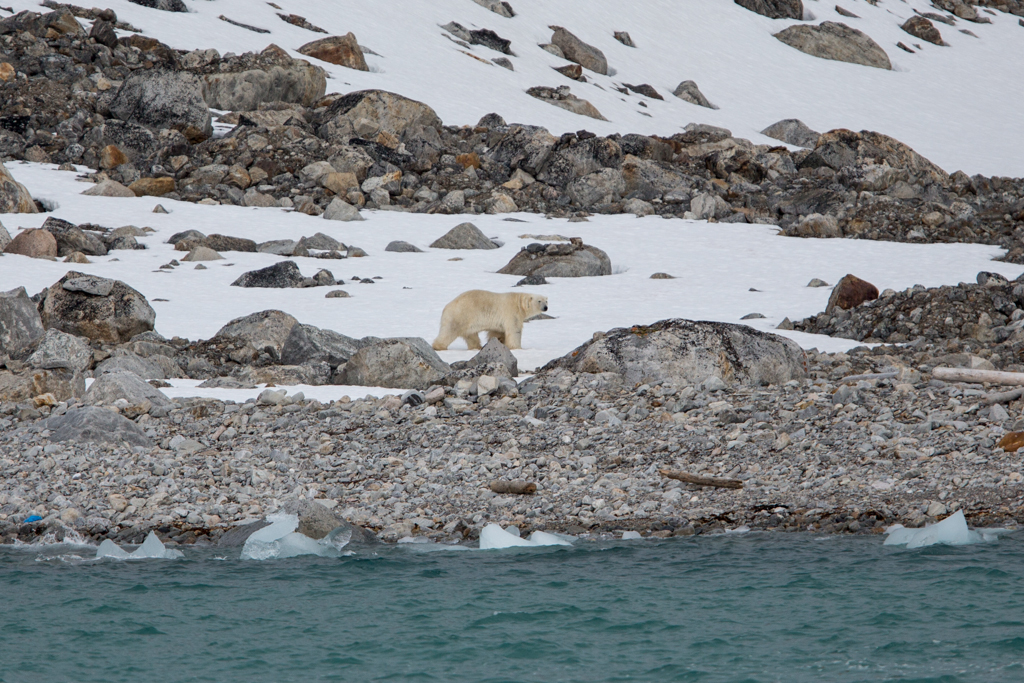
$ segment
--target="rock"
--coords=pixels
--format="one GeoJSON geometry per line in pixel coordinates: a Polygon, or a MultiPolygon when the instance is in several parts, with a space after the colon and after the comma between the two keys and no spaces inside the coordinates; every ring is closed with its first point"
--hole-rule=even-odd
{"type": "Polygon", "coordinates": [[[90,196],[119,197],[123,198],[128,197],[134,198],[136,196],[134,192],[120,183],[110,179],[105,179],[80,194],[90,196]]]}
{"type": "Polygon", "coordinates": [[[377,537],[371,532],[358,526],[351,524],[335,513],[317,502],[303,499],[285,501],[283,508],[284,513],[298,515],[299,522],[296,532],[317,540],[324,538],[333,531],[338,530],[336,535],[341,534],[349,539],[344,547],[356,545],[369,545],[378,543],[377,537]]]}
{"type": "MultiPolygon", "coordinates": [[[[90,367],[93,357],[93,352],[90,346],[79,337],[50,328],[38,342],[33,353],[27,358],[27,363],[34,368],[47,369],[64,368],[76,373],[82,373],[90,367]]],[[[0,318],[4,313],[0,312],[0,318]]]]}
{"type": "Polygon", "coordinates": [[[558,67],[552,67],[559,73],[571,79],[579,81],[585,81],[582,67],[578,64],[574,63],[558,67]]]}
{"type": "Polygon", "coordinates": [[[283,347],[290,335],[293,327],[298,324],[297,320],[289,314],[276,310],[265,310],[232,320],[218,331],[211,340],[218,342],[230,341],[236,346],[242,346],[256,353],[269,350],[274,358],[280,358],[283,347]]]}
{"type": "Polygon", "coordinates": [[[442,200],[441,204],[442,208],[445,213],[461,213],[465,206],[465,193],[461,190],[454,190],[449,192],[442,200]]]}
{"type": "Polygon", "coordinates": [[[365,220],[360,214],[358,209],[338,197],[334,197],[323,213],[323,219],[347,222],[365,220]]]}
{"type": "Polygon", "coordinates": [[[166,378],[166,374],[160,365],[152,359],[143,358],[130,352],[109,357],[97,365],[94,371],[94,376],[98,377],[103,374],[118,372],[130,372],[145,380],[166,378]]]}
{"type": "Polygon", "coordinates": [[[4,226],[0,222],[0,253],[2,253],[6,247],[11,241],[11,237],[9,233],[4,226]]]}
{"type": "Polygon", "coordinates": [[[451,33],[460,39],[474,45],[481,45],[493,50],[509,55],[513,55],[511,48],[511,41],[500,37],[497,33],[489,29],[470,30],[454,21],[440,27],[451,33]]]}
{"type": "Polygon", "coordinates": [[[466,222],[456,226],[444,235],[433,242],[429,247],[444,249],[495,249],[499,247],[488,238],[472,223],[466,222]]]}
{"type": "Polygon", "coordinates": [[[774,35],[779,40],[807,54],[821,58],[858,64],[884,69],[891,70],[891,63],[885,51],[867,35],[840,22],[822,22],[819,26],[803,25],[794,25],[774,35]]]}
{"type": "Polygon", "coordinates": [[[613,35],[615,39],[624,45],[628,47],[636,47],[628,32],[622,31],[615,31],[613,35]]]}
{"type": "Polygon", "coordinates": [[[842,230],[834,216],[814,213],[804,217],[797,223],[795,228],[798,235],[802,237],[837,238],[843,236],[842,230]]]}
{"type": "Polygon", "coordinates": [[[851,274],[847,274],[837,283],[832,292],[825,310],[830,313],[837,308],[845,310],[854,308],[865,302],[877,299],[879,295],[878,289],[873,285],[851,274]]]}
{"type": "Polygon", "coordinates": [[[602,75],[608,75],[608,64],[603,52],[595,47],[584,42],[567,30],[558,26],[552,26],[553,33],[551,43],[559,47],[566,59],[576,63],[589,70],[602,75]]]}
{"type": "Polygon", "coordinates": [[[64,260],[65,263],[86,264],[90,264],[92,263],[85,255],[80,252],[75,251],[68,255],[64,260]]]}
{"type": "Polygon", "coordinates": [[[93,340],[114,343],[125,343],[138,334],[153,330],[155,318],[155,312],[142,294],[120,281],[113,281],[69,270],[66,275],[48,289],[40,311],[44,327],[56,329],[93,340]],[[90,294],[86,291],[103,291],[109,283],[110,288],[107,295],[90,294]],[[72,289],[64,287],[67,282],[72,289]]]}
{"type": "Polygon", "coordinates": [[[53,395],[55,401],[66,401],[71,398],[81,397],[85,392],[84,375],[62,368],[48,370],[32,369],[16,373],[0,371],[0,401],[15,402],[24,402],[45,394],[53,395]]]}
{"type": "Polygon", "coordinates": [[[404,241],[396,240],[389,243],[385,248],[385,252],[412,253],[423,253],[423,251],[414,245],[404,241]]]}
{"type": "Polygon", "coordinates": [[[290,260],[280,262],[262,269],[246,272],[234,281],[231,286],[268,288],[278,288],[301,287],[304,279],[295,262],[290,260]]]}
{"type": "Polygon", "coordinates": [[[420,390],[428,388],[449,372],[450,368],[437,354],[425,340],[418,338],[394,338],[371,341],[352,355],[342,372],[338,383],[359,386],[374,386],[420,390]]]}
{"type": "Polygon", "coordinates": [[[202,75],[202,95],[208,106],[212,108],[232,111],[257,111],[262,102],[284,102],[300,104],[305,107],[312,106],[322,98],[326,91],[326,71],[304,60],[293,59],[281,47],[271,44],[251,62],[240,61],[238,71],[218,71],[202,75]]]}
{"type": "Polygon", "coordinates": [[[676,277],[664,272],[656,272],[650,276],[650,279],[676,279],[676,277]]]}
{"type": "Polygon", "coordinates": [[[511,18],[515,16],[515,14],[510,4],[502,0],[472,0],[477,4],[488,9],[493,12],[507,18],[511,18]]]}
{"type": "Polygon", "coordinates": [[[172,12],[188,12],[188,9],[182,0],[128,0],[131,2],[138,5],[149,8],[172,12]]]}
{"type": "Polygon", "coordinates": [[[146,448],[152,447],[152,443],[138,424],[109,409],[90,406],[72,408],[62,415],[47,418],[43,423],[45,428],[51,430],[50,441],[64,443],[68,441],[118,444],[126,442],[130,445],[146,448]]]}
{"type": "Polygon", "coordinates": [[[611,275],[611,263],[606,253],[596,247],[585,245],[580,241],[573,244],[532,244],[525,247],[505,266],[497,272],[503,274],[526,276],[557,277],[577,277],[611,275]]]}
{"type": "Polygon", "coordinates": [[[596,339],[582,345],[572,352],[547,364],[540,372],[561,369],[589,373],[614,372],[622,375],[626,384],[645,383],[697,384],[710,377],[753,384],[779,384],[805,376],[805,355],[794,341],[739,325],[724,323],[669,319],[651,325],[615,329],[596,339]]]}
{"type": "Polygon", "coordinates": [[[813,168],[826,166],[836,171],[851,166],[886,165],[893,169],[902,169],[912,172],[916,175],[927,174],[937,181],[945,183],[949,181],[949,176],[945,171],[898,140],[872,131],[862,131],[858,133],[843,129],[836,129],[821,135],[816,148],[799,164],[803,168],[813,168]]]}
{"type": "Polygon", "coordinates": [[[1008,453],[1014,453],[1024,447],[1024,432],[1018,431],[1013,431],[1005,434],[996,445],[1008,453]]]}
{"type": "Polygon", "coordinates": [[[818,278],[814,278],[807,283],[807,287],[812,288],[824,287],[831,286],[826,282],[818,278]]]}
{"type": "Polygon", "coordinates": [[[58,256],[67,256],[76,252],[84,254],[101,256],[107,254],[108,250],[101,239],[93,233],[84,231],[68,221],[52,217],[48,217],[44,222],[41,229],[46,231],[53,235],[57,244],[58,256]]]}
{"type": "Polygon", "coordinates": [[[298,48],[299,53],[334,64],[361,71],[369,71],[362,51],[354,34],[350,32],[344,36],[333,36],[307,43],[298,48]]]}
{"type": "Polygon", "coordinates": [[[158,69],[140,69],[133,72],[126,78],[109,106],[111,113],[119,119],[155,130],[174,128],[184,131],[190,127],[201,133],[204,138],[213,135],[212,120],[208,105],[204,99],[200,82],[196,76],[187,72],[158,69]]]}
{"type": "Polygon", "coordinates": [[[85,404],[95,405],[99,404],[112,405],[119,399],[126,399],[131,406],[142,405],[148,401],[153,407],[169,406],[173,403],[162,393],[133,372],[123,371],[101,373],[93,382],[83,398],[85,404]]]}
{"type": "Polygon", "coordinates": [[[295,240],[286,239],[284,240],[273,240],[261,243],[257,247],[257,251],[261,253],[267,253],[282,256],[308,256],[308,251],[304,248],[299,249],[298,244],[295,240]]]}
{"type": "Polygon", "coordinates": [[[264,519],[252,523],[236,526],[224,533],[217,542],[218,547],[243,547],[249,536],[257,531],[271,524],[264,519]]]}
{"type": "MultiPolygon", "coordinates": [[[[442,122],[433,109],[423,103],[392,93],[380,90],[363,90],[349,93],[335,100],[321,117],[324,122],[317,133],[330,143],[347,144],[352,137],[375,140],[382,131],[391,134],[401,142],[425,141],[439,148],[441,143],[437,133],[442,127],[442,122]]],[[[346,169],[335,168],[340,172],[346,169]]]]}
{"type": "Polygon", "coordinates": [[[194,262],[218,260],[223,260],[223,257],[216,251],[205,246],[197,246],[190,251],[186,256],[182,257],[181,261],[186,262],[194,262]]]}
{"type": "Polygon", "coordinates": [[[517,212],[519,209],[511,197],[504,193],[499,192],[495,192],[492,197],[488,202],[486,208],[486,214],[493,215],[504,213],[510,213],[517,212]]]}
{"type": "Polygon", "coordinates": [[[44,258],[55,259],[59,253],[56,240],[50,232],[42,229],[30,229],[21,231],[4,249],[4,253],[22,255],[34,258],[44,258]]]}
{"type": "Polygon", "coordinates": [[[535,175],[544,165],[550,156],[553,146],[558,142],[558,138],[552,135],[544,128],[530,126],[514,125],[508,131],[487,154],[488,158],[496,162],[507,166],[514,170],[520,170],[527,174],[535,175]]]}
{"type": "Polygon", "coordinates": [[[331,383],[332,370],[327,364],[322,362],[296,366],[292,365],[244,366],[237,369],[233,374],[233,378],[250,385],[267,384],[290,386],[299,385],[322,386],[331,383]]]}
{"type": "Polygon", "coordinates": [[[344,250],[346,245],[323,233],[319,232],[312,236],[304,236],[298,241],[298,246],[307,250],[332,251],[344,250]]]}
{"type": "Polygon", "coordinates": [[[199,231],[191,229],[173,234],[165,243],[174,245],[184,241],[194,241],[198,242],[206,238],[205,234],[199,231]]]}
{"type": "Polygon", "coordinates": [[[916,14],[901,25],[901,29],[911,35],[920,39],[940,46],[945,45],[942,39],[940,32],[928,18],[916,14]]]}
{"type": "Polygon", "coordinates": [[[749,10],[772,19],[791,19],[802,20],[804,16],[804,8],[801,0],[733,0],[739,5],[749,10]]]}
{"type": "Polygon", "coordinates": [[[612,168],[605,168],[571,181],[566,188],[566,193],[569,198],[584,209],[600,204],[608,204],[618,200],[626,193],[626,184],[622,170],[612,168]]]}
{"type": "Polygon", "coordinates": [[[0,162],[0,213],[37,213],[38,210],[35,203],[26,187],[16,181],[4,165],[0,162]]]}
{"type": "Polygon", "coordinates": [[[691,80],[687,80],[680,83],[673,92],[675,96],[693,104],[707,108],[717,110],[719,107],[711,103],[702,93],[695,82],[691,80]]]}
{"type": "Polygon", "coordinates": [[[44,336],[45,331],[35,304],[28,296],[23,286],[7,292],[0,292],[0,354],[6,354],[11,355],[31,345],[44,336]]]}
{"type": "Polygon", "coordinates": [[[281,349],[280,360],[283,365],[304,365],[325,362],[333,369],[345,363],[363,346],[362,342],[333,331],[302,324],[296,324],[292,328],[281,349]]]}
{"type": "Polygon", "coordinates": [[[344,173],[338,172],[332,172],[321,175],[317,182],[326,189],[339,195],[345,195],[350,189],[359,189],[359,184],[357,176],[353,173],[349,172],[344,173]]]}
{"type": "Polygon", "coordinates": [[[148,196],[161,196],[175,191],[176,187],[174,179],[169,177],[160,177],[158,178],[141,178],[131,183],[128,187],[137,197],[148,196]]]}
{"type": "Polygon", "coordinates": [[[101,169],[110,170],[115,168],[130,161],[129,157],[118,147],[113,144],[108,144],[100,151],[99,165],[101,169]]]}
{"type": "Polygon", "coordinates": [[[477,354],[466,363],[466,367],[475,368],[487,365],[502,365],[507,369],[511,377],[519,376],[518,361],[514,355],[502,342],[495,338],[491,338],[477,354]]]}
{"type": "Polygon", "coordinates": [[[642,217],[654,214],[655,210],[654,206],[650,203],[639,198],[632,198],[623,203],[623,213],[631,213],[638,217],[642,217]]]}
{"type": "Polygon", "coordinates": [[[350,298],[351,295],[347,292],[343,290],[334,290],[325,294],[325,298],[350,298]]]}
{"type": "Polygon", "coordinates": [[[581,99],[571,93],[568,86],[561,86],[557,88],[543,87],[535,87],[527,90],[527,94],[546,102],[577,114],[600,120],[607,120],[589,101],[581,99]]]}
{"type": "MultiPolygon", "coordinates": [[[[251,239],[216,234],[212,234],[202,239],[199,246],[203,246],[218,252],[231,251],[253,253],[257,253],[257,244],[251,239]]],[[[192,246],[185,251],[191,251],[192,246]]],[[[176,243],[176,250],[177,248],[180,243],[176,243]]]]}
{"type": "Polygon", "coordinates": [[[813,148],[817,145],[820,134],[806,126],[803,122],[797,119],[785,119],[775,123],[760,132],[764,135],[800,147],[813,148]]]}

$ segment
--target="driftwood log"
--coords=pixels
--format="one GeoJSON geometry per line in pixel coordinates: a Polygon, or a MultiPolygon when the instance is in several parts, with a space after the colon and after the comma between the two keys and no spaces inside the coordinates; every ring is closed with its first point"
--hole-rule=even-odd
{"type": "Polygon", "coordinates": [[[898,376],[899,372],[885,372],[881,373],[872,373],[848,376],[840,380],[839,384],[844,384],[855,383],[864,380],[877,380],[895,378],[898,376]]]}
{"type": "Polygon", "coordinates": [[[984,405],[991,405],[1011,402],[1024,396],[1024,387],[1004,392],[987,394],[983,401],[984,405]]]}
{"type": "Polygon", "coordinates": [[[660,474],[669,478],[700,486],[737,489],[743,488],[743,484],[741,480],[724,478],[708,477],[703,477],[684,472],[680,470],[660,469],[660,474]]]}
{"type": "Polygon", "coordinates": [[[961,382],[998,384],[1016,386],[1024,386],[1024,373],[1009,372],[960,368],[951,368],[939,367],[932,370],[932,378],[941,380],[961,382]]]}
{"type": "Polygon", "coordinates": [[[489,487],[491,491],[501,494],[508,494],[527,495],[534,494],[537,489],[536,483],[517,480],[518,481],[496,480],[489,483],[489,487]]]}

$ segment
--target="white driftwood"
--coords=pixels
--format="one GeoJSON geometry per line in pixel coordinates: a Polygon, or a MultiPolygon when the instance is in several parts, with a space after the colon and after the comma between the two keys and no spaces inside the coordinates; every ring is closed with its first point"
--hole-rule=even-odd
{"type": "Polygon", "coordinates": [[[1024,373],[1009,372],[960,368],[950,368],[940,367],[932,369],[932,377],[938,380],[960,382],[998,384],[1014,386],[1024,386],[1024,373]]]}
{"type": "Polygon", "coordinates": [[[983,401],[984,405],[989,405],[1005,403],[1009,403],[1024,396],[1024,387],[1005,392],[988,394],[983,401]]]}
{"type": "Polygon", "coordinates": [[[894,371],[889,372],[873,373],[847,376],[840,380],[839,384],[844,384],[855,383],[864,380],[877,380],[895,378],[897,377],[899,373],[894,371]]]}

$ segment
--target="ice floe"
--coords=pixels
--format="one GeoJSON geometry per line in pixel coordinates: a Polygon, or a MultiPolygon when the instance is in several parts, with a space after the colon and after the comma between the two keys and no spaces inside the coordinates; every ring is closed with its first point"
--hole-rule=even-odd
{"type": "Polygon", "coordinates": [[[244,544],[241,554],[241,559],[259,560],[280,559],[309,555],[327,557],[340,557],[344,554],[341,549],[351,540],[352,530],[347,527],[338,527],[322,539],[316,540],[295,531],[299,523],[298,515],[283,513],[267,515],[270,525],[251,534],[244,544]]]}
{"type": "Polygon", "coordinates": [[[969,529],[962,511],[957,511],[942,521],[919,529],[911,529],[899,524],[890,527],[884,532],[888,535],[883,545],[904,545],[909,549],[924,547],[937,544],[952,545],[964,545],[994,541],[1001,535],[1013,531],[1008,529],[983,529],[973,530],[969,529]]]}
{"type": "Polygon", "coordinates": [[[535,531],[526,539],[521,538],[516,534],[501,528],[498,524],[487,524],[480,533],[479,549],[484,550],[518,547],[561,546],[571,546],[572,544],[567,538],[557,535],[541,531],[535,531]]]}
{"type": "Polygon", "coordinates": [[[108,539],[103,541],[97,549],[96,559],[108,558],[117,559],[176,559],[181,558],[185,555],[179,550],[167,549],[152,530],[147,536],[141,546],[133,552],[129,553],[108,539]]]}

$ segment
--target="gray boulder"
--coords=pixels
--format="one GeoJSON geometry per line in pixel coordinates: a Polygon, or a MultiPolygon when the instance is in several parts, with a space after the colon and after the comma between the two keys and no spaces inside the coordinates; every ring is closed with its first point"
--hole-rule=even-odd
{"type": "Polygon", "coordinates": [[[65,220],[49,217],[42,224],[42,229],[52,234],[57,243],[58,256],[67,256],[75,252],[79,252],[88,255],[107,255],[108,249],[97,235],[84,231],[77,226],[65,220]]]}
{"type": "Polygon", "coordinates": [[[274,357],[280,358],[283,347],[290,335],[293,327],[299,322],[290,315],[278,310],[266,310],[247,315],[230,321],[215,334],[211,342],[230,342],[235,346],[244,346],[257,353],[268,349],[274,357]]]}
{"type": "Polygon", "coordinates": [[[188,9],[182,0],[128,0],[133,3],[145,7],[164,11],[177,12],[188,12],[188,9]]]}
{"type": "Polygon", "coordinates": [[[51,431],[49,439],[55,442],[66,442],[70,441],[119,444],[125,442],[130,445],[151,448],[153,444],[138,424],[109,409],[91,406],[70,409],[61,415],[48,418],[41,423],[51,431]]]}
{"type": "Polygon", "coordinates": [[[740,382],[748,384],[778,384],[805,376],[806,355],[795,342],[779,336],[758,331],[742,325],[713,322],[669,319],[651,325],[615,329],[582,345],[572,352],[547,364],[541,371],[560,369],[589,373],[614,372],[622,375],[627,384],[665,382],[676,385],[697,384],[713,376],[728,382],[740,382]]]}
{"type": "Polygon", "coordinates": [[[792,26],[774,35],[780,41],[810,55],[822,58],[891,70],[891,63],[885,51],[867,35],[840,22],[823,22],[817,26],[800,24],[792,26]]]}
{"type": "Polygon", "coordinates": [[[311,106],[321,99],[326,91],[326,73],[322,67],[315,66],[304,60],[294,59],[278,46],[271,44],[259,54],[249,68],[236,71],[219,71],[203,75],[201,85],[203,97],[209,107],[234,111],[257,111],[262,102],[279,102],[298,103],[305,107],[311,106]]]}
{"type": "Polygon", "coordinates": [[[593,104],[572,94],[568,86],[561,86],[554,88],[542,86],[527,89],[527,94],[548,103],[571,112],[577,114],[600,120],[607,120],[593,104]]]}
{"type": "Polygon", "coordinates": [[[101,374],[120,372],[130,372],[143,379],[166,379],[166,374],[161,365],[153,360],[139,356],[134,353],[129,352],[112,356],[101,362],[95,368],[94,375],[98,378],[101,374]]]}
{"type": "Polygon", "coordinates": [[[474,0],[475,3],[486,8],[495,13],[507,18],[511,18],[515,16],[515,13],[508,2],[501,0],[474,0]]]}
{"type": "Polygon", "coordinates": [[[513,170],[521,170],[531,175],[536,175],[545,165],[558,138],[552,135],[544,128],[533,126],[513,125],[486,154],[488,158],[513,170]]]}
{"type": "Polygon", "coordinates": [[[804,15],[802,0],[733,0],[739,5],[749,10],[773,19],[791,19],[802,20],[804,15]]]}
{"type": "Polygon", "coordinates": [[[323,219],[347,222],[365,220],[357,208],[346,202],[339,197],[335,197],[328,205],[323,214],[323,219]]]}
{"type": "Polygon", "coordinates": [[[288,260],[258,270],[246,272],[234,281],[231,286],[251,288],[288,288],[301,286],[304,278],[294,261],[288,260]]]}
{"type": "Polygon", "coordinates": [[[92,340],[114,343],[125,343],[138,334],[153,330],[155,318],[155,312],[143,295],[123,282],[71,271],[47,290],[40,313],[44,328],[56,329],[92,340]]]}
{"type": "Polygon", "coordinates": [[[575,203],[583,208],[587,208],[599,204],[607,204],[619,200],[626,191],[626,183],[621,170],[613,168],[605,168],[597,172],[586,175],[570,182],[566,189],[567,196],[575,203]]]}
{"type": "Polygon", "coordinates": [[[375,140],[381,131],[390,133],[403,142],[411,142],[416,138],[421,138],[440,146],[439,131],[442,127],[442,122],[433,109],[423,103],[392,93],[380,90],[364,90],[346,94],[333,102],[322,117],[323,123],[318,131],[320,136],[329,142],[345,144],[353,137],[375,140]]]}
{"type": "Polygon", "coordinates": [[[39,341],[34,350],[27,360],[28,364],[33,367],[43,369],[63,368],[80,373],[88,369],[91,364],[93,356],[92,348],[79,337],[65,333],[55,329],[48,329],[39,341]]]}
{"type": "Polygon", "coordinates": [[[325,362],[333,369],[347,362],[362,346],[362,342],[333,331],[303,324],[294,324],[282,347],[280,357],[281,363],[287,365],[302,365],[325,362]]]}
{"type": "Polygon", "coordinates": [[[207,137],[212,135],[212,120],[209,108],[203,97],[200,81],[195,75],[186,72],[157,69],[140,69],[133,72],[126,78],[109,106],[110,112],[120,119],[156,130],[168,128],[194,129],[207,137]]]}
{"type": "Polygon", "coordinates": [[[44,336],[45,330],[35,303],[29,298],[24,286],[7,292],[0,292],[0,353],[13,354],[27,347],[44,336]]]}
{"type": "Polygon", "coordinates": [[[433,242],[430,246],[431,248],[452,249],[482,249],[486,250],[499,248],[498,246],[488,238],[472,223],[466,222],[456,226],[444,235],[433,242]]]}
{"type": "Polygon", "coordinates": [[[16,373],[0,371],[0,402],[22,402],[47,393],[52,394],[57,401],[65,401],[73,397],[81,397],[85,391],[83,375],[64,368],[55,368],[50,370],[32,369],[16,373]]]}
{"type": "Polygon", "coordinates": [[[27,188],[22,184],[16,181],[4,165],[0,162],[0,213],[37,213],[38,209],[27,188]]]}
{"type": "Polygon", "coordinates": [[[450,366],[442,360],[426,341],[420,338],[393,338],[369,341],[350,358],[340,375],[338,383],[359,386],[375,386],[408,389],[427,389],[450,371],[450,366]]]}
{"type": "Polygon", "coordinates": [[[570,244],[561,243],[544,245],[536,242],[525,247],[506,265],[497,273],[522,276],[559,277],[578,277],[610,275],[612,271],[610,260],[607,254],[602,250],[592,246],[585,245],[577,238],[570,244]]]}
{"type": "Polygon", "coordinates": [[[385,248],[385,252],[414,253],[423,253],[423,250],[410,243],[400,240],[396,240],[389,243],[385,248]]]}
{"type": "MultiPolygon", "coordinates": [[[[466,368],[475,368],[487,365],[502,365],[508,370],[511,377],[517,377],[519,372],[517,359],[511,351],[496,338],[491,338],[475,356],[465,363],[466,368]]],[[[454,364],[453,368],[458,369],[454,364]]]]}
{"type": "Polygon", "coordinates": [[[343,250],[346,246],[333,238],[321,232],[319,232],[312,236],[304,236],[299,240],[298,245],[307,250],[332,251],[343,250]]]}
{"type": "Polygon", "coordinates": [[[95,405],[100,404],[111,405],[119,399],[126,399],[130,405],[140,405],[147,401],[156,407],[171,405],[171,401],[161,392],[133,372],[122,371],[101,374],[95,379],[86,392],[83,401],[87,404],[95,405]]]}
{"type": "Polygon", "coordinates": [[[602,75],[608,75],[608,63],[602,51],[595,47],[584,42],[564,28],[552,25],[553,35],[550,42],[560,48],[565,58],[570,61],[576,63],[589,70],[602,75]]]}
{"type": "Polygon", "coordinates": [[[798,119],[787,119],[776,122],[760,132],[767,136],[796,146],[814,149],[821,134],[811,129],[798,119]]]}
{"type": "Polygon", "coordinates": [[[331,510],[315,501],[303,499],[294,499],[284,502],[283,512],[298,516],[299,522],[296,532],[317,540],[324,538],[334,530],[349,537],[346,547],[356,544],[372,544],[377,543],[377,538],[373,533],[358,526],[351,524],[331,510]]]}
{"type": "Polygon", "coordinates": [[[695,82],[691,80],[687,80],[680,83],[673,92],[675,96],[693,104],[707,108],[717,110],[719,107],[711,103],[702,93],[695,82]]]}

